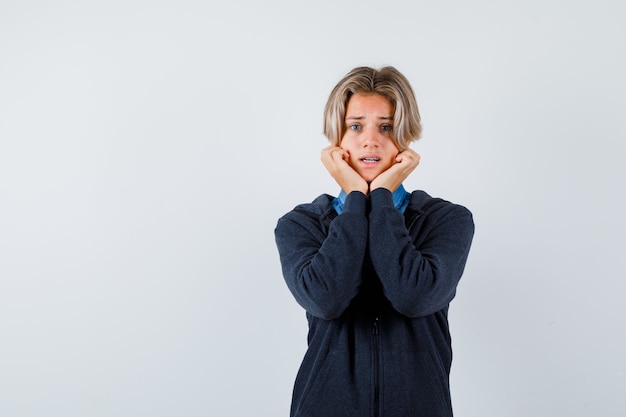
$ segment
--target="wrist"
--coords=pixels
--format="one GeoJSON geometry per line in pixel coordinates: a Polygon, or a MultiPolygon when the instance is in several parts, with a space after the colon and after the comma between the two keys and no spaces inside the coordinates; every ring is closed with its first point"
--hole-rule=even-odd
{"type": "Polygon", "coordinates": [[[352,183],[341,187],[347,195],[351,192],[356,191],[357,191],[367,195],[369,191],[369,184],[364,180],[360,181],[362,182],[356,183],[352,183]]]}
{"type": "Polygon", "coordinates": [[[387,190],[392,193],[398,188],[400,184],[388,184],[374,181],[370,184],[369,191],[371,192],[378,189],[383,189],[387,190]]]}

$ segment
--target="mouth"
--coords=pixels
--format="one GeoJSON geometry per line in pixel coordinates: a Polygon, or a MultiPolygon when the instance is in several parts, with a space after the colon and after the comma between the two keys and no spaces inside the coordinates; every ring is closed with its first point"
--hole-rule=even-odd
{"type": "Polygon", "coordinates": [[[374,155],[367,155],[360,158],[359,157],[359,162],[361,169],[369,170],[372,169],[377,169],[380,165],[382,159],[380,156],[374,155]]]}

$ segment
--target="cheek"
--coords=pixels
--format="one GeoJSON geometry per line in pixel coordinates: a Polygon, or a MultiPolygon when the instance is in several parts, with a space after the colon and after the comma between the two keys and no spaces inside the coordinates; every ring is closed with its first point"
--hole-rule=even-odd
{"type": "Polygon", "coordinates": [[[349,135],[345,135],[342,139],[339,146],[344,149],[348,151],[355,149],[354,142],[350,137],[349,135]]]}
{"type": "Polygon", "coordinates": [[[393,158],[389,159],[388,163],[386,164],[385,169],[387,169],[394,165],[396,163],[395,158],[394,156],[393,158]]]}
{"type": "Polygon", "coordinates": [[[401,151],[393,144],[387,150],[389,155],[392,162],[393,163],[395,163],[395,160],[398,155],[401,151]]]}
{"type": "Polygon", "coordinates": [[[397,161],[396,162],[396,158],[399,152],[395,149],[391,151],[390,155],[391,155],[388,160],[388,165],[386,166],[390,167],[394,165],[397,161]]]}

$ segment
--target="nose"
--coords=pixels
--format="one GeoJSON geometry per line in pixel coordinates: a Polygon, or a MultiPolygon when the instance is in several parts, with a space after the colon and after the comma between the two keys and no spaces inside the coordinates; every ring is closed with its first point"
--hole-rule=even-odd
{"type": "Polygon", "coordinates": [[[378,147],[380,144],[380,139],[378,130],[374,127],[367,127],[363,133],[362,138],[362,145],[364,148],[373,147],[378,147]]]}

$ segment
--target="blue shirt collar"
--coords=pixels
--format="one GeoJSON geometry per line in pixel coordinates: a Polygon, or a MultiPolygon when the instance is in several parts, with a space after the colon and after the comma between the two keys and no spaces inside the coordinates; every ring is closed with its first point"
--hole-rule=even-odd
{"type": "MultiPolygon", "coordinates": [[[[403,214],[410,201],[410,195],[401,184],[397,189],[393,192],[392,197],[394,205],[403,214]]],[[[343,209],[347,195],[342,189],[338,196],[334,199],[332,203],[334,208],[340,215],[343,209]]]]}

